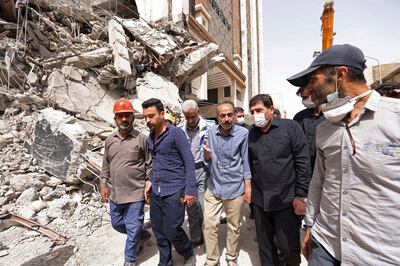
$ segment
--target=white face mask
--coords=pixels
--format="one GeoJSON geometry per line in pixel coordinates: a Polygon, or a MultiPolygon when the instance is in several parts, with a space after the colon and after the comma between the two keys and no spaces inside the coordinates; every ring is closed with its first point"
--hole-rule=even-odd
{"type": "Polygon", "coordinates": [[[260,113],[253,115],[254,121],[254,125],[261,128],[266,126],[268,121],[265,118],[265,114],[263,113],[260,113]]]}
{"type": "Polygon", "coordinates": [[[332,122],[338,122],[342,120],[342,119],[346,117],[346,115],[354,109],[354,105],[357,101],[358,99],[363,97],[373,92],[371,91],[373,90],[369,90],[353,98],[349,96],[342,98],[338,98],[334,99],[330,102],[321,105],[322,111],[326,119],[332,122]]]}
{"type": "MultiPolygon", "coordinates": [[[[328,103],[334,101],[332,100],[338,99],[339,95],[338,90],[339,92],[340,85],[337,85],[337,78],[335,80],[335,92],[331,93],[326,96],[327,100],[328,103]]],[[[337,72],[336,75],[337,76],[337,72]]]]}
{"type": "Polygon", "coordinates": [[[313,108],[317,105],[311,100],[311,96],[310,95],[307,99],[303,100],[302,99],[302,104],[307,108],[313,108]]]}
{"type": "Polygon", "coordinates": [[[236,123],[240,125],[242,125],[246,122],[245,121],[244,117],[237,117],[236,123]]]}

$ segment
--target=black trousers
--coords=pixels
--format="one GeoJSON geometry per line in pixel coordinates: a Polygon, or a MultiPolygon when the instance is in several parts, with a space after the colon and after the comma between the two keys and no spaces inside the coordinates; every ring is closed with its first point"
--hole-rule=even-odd
{"type": "Polygon", "coordinates": [[[173,265],[171,249],[173,244],[174,245],[176,252],[186,258],[193,256],[193,247],[188,237],[182,227],[184,220],[185,210],[185,206],[180,203],[180,197],[184,192],[176,192],[178,193],[163,197],[158,196],[151,192],[150,205],[150,216],[153,232],[156,239],[160,258],[158,266],[171,266],[173,265]]]}
{"type": "Polygon", "coordinates": [[[289,208],[278,211],[264,211],[263,208],[253,203],[253,207],[255,218],[256,230],[259,248],[259,255],[262,266],[279,266],[279,261],[277,251],[277,247],[278,245],[279,250],[283,253],[287,266],[298,266],[301,262],[300,251],[301,253],[300,244],[300,238],[301,216],[299,216],[294,213],[293,208],[289,208]],[[273,240],[276,235],[277,242],[277,246],[273,240]]]}

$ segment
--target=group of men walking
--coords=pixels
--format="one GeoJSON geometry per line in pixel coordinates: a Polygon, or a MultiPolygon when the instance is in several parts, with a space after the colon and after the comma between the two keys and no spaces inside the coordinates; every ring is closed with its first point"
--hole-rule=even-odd
{"type": "Polygon", "coordinates": [[[298,93],[307,109],[296,115],[294,120],[276,118],[272,98],[267,94],[256,95],[249,101],[249,109],[254,121],[253,126],[244,126],[243,110],[237,109],[231,101],[221,101],[216,107],[217,124],[201,118],[197,104],[194,100],[186,100],[181,106],[186,122],[176,127],[166,122],[162,101],[152,98],[142,104],[144,118],[151,131],[148,137],[133,128],[133,107],[127,99],[120,99],[114,105],[115,121],[119,130],[106,139],[102,173],[101,194],[104,200],[109,200],[112,227],[119,232],[127,234],[125,249],[125,265],[135,265],[138,251],[151,234],[143,228],[143,208],[146,201],[150,203],[150,219],[159,252],[159,266],[172,265],[172,244],[177,252],[185,258],[185,265],[196,265],[194,247],[204,244],[206,255],[205,265],[219,265],[218,227],[222,212],[226,213],[227,231],[225,260],[229,266],[238,265],[240,229],[244,204],[252,204],[252,213],[254,217],[261,265],[279,265],[278,249],[283,255],[285,265],[299,265],[301,249],[311,265],[396,265],[400,260],[400,248],[395,244],[400,242],[400,231],[396,225],[400,213],[394,210],[400,203],[400,118],[400,101],[383,97],[367,88],[363,74],[365,59],[361,51],[352,45],[337,45],[321,53],[307,69],[287,80],[299,88],[298,93]],[[190,239],[182,228],[186,210],[188,215],[190,239]],[[301,222],[305,214],[305,238],[300,240],[301,222]]]}

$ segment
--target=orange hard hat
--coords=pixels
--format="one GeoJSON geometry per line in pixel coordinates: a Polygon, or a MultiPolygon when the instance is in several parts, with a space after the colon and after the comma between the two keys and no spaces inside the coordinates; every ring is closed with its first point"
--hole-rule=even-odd
{"type": "Polygon", "coordinates": [[[115,102],[113,110],[113,113],[133,113],[134,111],[133,107],[130,101],[124,98],[120,98],[115,102]]]}

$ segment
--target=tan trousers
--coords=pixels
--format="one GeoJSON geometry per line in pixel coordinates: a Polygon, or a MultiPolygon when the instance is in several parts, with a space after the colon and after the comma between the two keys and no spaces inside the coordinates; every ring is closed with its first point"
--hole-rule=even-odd
{"type": "Polygon", "coordinates": [[[238,246],[240,233],[240,223],[243,204],[244,196],[242,195],[230,200],[225,200],[214,197],[208,188],[204,196],[204,218],[203,231],[206,253],[206,265],[213,266],[219,264],[218,228],[220,221],[220,217],[223,207],[226,213],[227,223],[227,244],[226,261],[236,261],[239,254],[238,246]]]}

